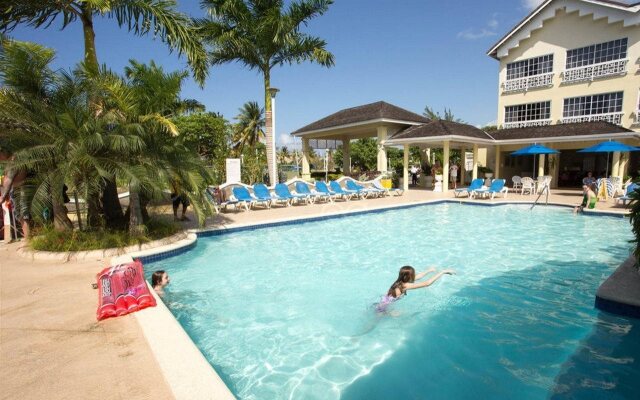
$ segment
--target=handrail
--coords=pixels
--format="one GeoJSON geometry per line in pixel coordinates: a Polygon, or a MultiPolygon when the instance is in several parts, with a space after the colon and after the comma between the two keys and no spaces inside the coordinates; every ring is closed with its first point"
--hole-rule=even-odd
{"type": "Polygon", "coordinates": [[[531,211],[536,206],[542,194],[546,192],[546,196],[545,205],[548,205],[549,195],[549,182],[545,181],[544,185],[542,189],[539,193],[537,198],[534,202],[530,209],[531,211]]]}

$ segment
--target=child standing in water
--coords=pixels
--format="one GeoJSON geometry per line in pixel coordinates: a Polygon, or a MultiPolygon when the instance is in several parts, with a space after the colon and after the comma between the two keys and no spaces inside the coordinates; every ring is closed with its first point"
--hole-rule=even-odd
{"type": "Polygon", "coordinates": [[[414,284],[414,282],[423,278],[428,274],[435,272],[437,270],[433,267],[423,272],[416,275],[414,267],[409,266],[403,266],[400,270],[397,280],[392,284],[387,293],[376,307],[377,311],[384,312],[389,305],[390,304],[406,295],[407,290],[411,290],[430,286],[444,275],[447,274],[451,275],[455,274],[455,270],[444,270],[438,273],[428,280],[414,284]]]}

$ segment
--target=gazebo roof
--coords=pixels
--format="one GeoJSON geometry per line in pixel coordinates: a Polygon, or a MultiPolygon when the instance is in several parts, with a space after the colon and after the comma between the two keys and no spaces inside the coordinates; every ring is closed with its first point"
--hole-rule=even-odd
{"type": "Polygon", "coordinates": [[[292,135],[299,135],[341,127],[353,125],[357,125],[376,122],[386,122],[409,125],[422,124],[430,121],[429,119],[415,113],[382,101],[341,110],[328,116],[303,127],[293,132],[292,135]]]}
{"type": "Polygon", "coordinates": [[[485,141],[493,141],[492,137],[484,131],[471,125],[452,121],[440,120],[434,120],[424,124],[410,127],[397,133],[388,140],[393,141],[426,138],[438,138],[456,136],[462,139],[466,138],[473,139],[481,139],[485,141]]]}
{"type": "Polygon", "coordinates": [[[547,141],[553,140],[556,141],[560,139],[573,141],[574,140],[579,140],[578,137],[585,137],[606,135],[622,134],[624,137],[627,132],[634,136],[638,133],[628,129],[605,121],[597,121],[595,122],[590,122],[572,123],[530,127],[503,129],[491,132],[491,136],[498,142],[509,141],[526,141],[531,142],[532,140],[547,141]]]}

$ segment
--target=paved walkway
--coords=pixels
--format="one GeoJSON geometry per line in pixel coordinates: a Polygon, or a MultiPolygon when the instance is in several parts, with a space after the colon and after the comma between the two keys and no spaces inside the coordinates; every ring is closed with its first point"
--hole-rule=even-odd
{"type": "MultiPolygon", "coordinates": [[[[95,319],[98,292],[91,287],[96,275],[105,264],[105,260],[63,263],[28,261],[17,256],[16,251],[21,244],[0,245],[0,380],[2,384],[1,399],[68,399],[72,398],[133,400],[140,399],[171,399],[172,395],[136,320],[130,315],[97,323],[95,319]]],[[[220,226],[317,215],[342,211],[360,210],[453,197],[452,193],[438,194],[424,190],[411,190],[401,197],[397,197],[290,207],[276,207],[266,210],[227,212],[208,220],[206,226],[220,226]]],[[[574,205],[581,201],[581,192],[576,190],[554,190],[549,201],[574,205]]],[[[624,211],[610,202],[598,202],[597,209],[624,211]]],[[[509,194],[507,200],[533,201],[535,197],[509,194]]],[[[191,222],[185,223],[185,228],[197,227],[193,215],[189,214],[191,222]]]]}

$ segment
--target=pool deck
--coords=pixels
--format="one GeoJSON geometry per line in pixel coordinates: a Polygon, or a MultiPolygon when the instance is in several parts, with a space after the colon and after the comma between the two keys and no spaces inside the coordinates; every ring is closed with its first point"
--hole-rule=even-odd
{"type": "MultiPolygon", "coordinates": [[[[97,291],[91,288],[97,274],[108,262],[98,257],[82,261],[36,261],[20,257],[17,251],[24,243],[0,244],[0,380],[3,384],[1,399],[10,398],[33,399],[103,398],[132,400],[139,399],[173,399],[174,394],[158,361],[158,356],[148,343],[138,318],[132,315],[96,322],[97,291]]],[[[221,228],[277,221],[294,218],[310,218],[343,212],[364,211],[454,198],[453,192],[439,193],[423,190],[410,190],[403,195],[376,199],[297,206],[223,213],[207,220],[206,228],[221,228]]],[[[577,205],[581,200],[581,192],[576,190],[553,190],[549,200],[553,204],[577,205]]],[[[478,200],[481,204],[508,202],[532,202],[536,197],[510,193],[506,199],[478,200]]],[[[624,214],[625,208],[610,200],[598,203],[597,210],[624,214]]],[[[192,221],[184,223],[185,229],[197,228],[193,215],[188,214],[192,221]]],[[[456,199],[465,202],[470,200],[456,199]]]]}

